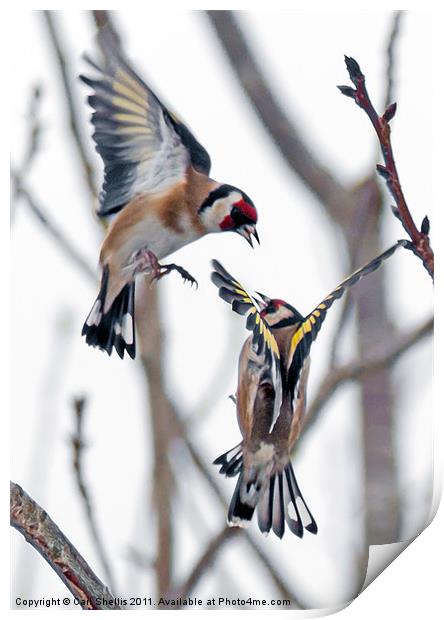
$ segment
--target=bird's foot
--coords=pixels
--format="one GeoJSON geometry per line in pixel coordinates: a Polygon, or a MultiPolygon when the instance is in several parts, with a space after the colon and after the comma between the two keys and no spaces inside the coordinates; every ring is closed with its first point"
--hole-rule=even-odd
{"type": "Polygon", "coordinates": [[[142,249],[135,253],[132,257],[126,268],[131,270],[134,278],[137,274],[146,273],[152,273],[156,276],[160,271],[160,266],[158,262],[157,258],[154,253],[146,249],[142,249]]]}
{"type": "Polygon", "coordinates": [[[153,282],[159,280],[170,272],[174,270],[180,274],[184,280],[190,282],[192,286],[195,284],[197,289],[198,284],[195,278],[180,266],[173,264],[161,265],[158,260],[155,254],[151,250],[142,249],[137,253],[133,264],[134,274],[148,272],[151,274],[153,282]]]}
{"type": "Polygon", "coordinates": [[[182,267],[178,265],[174,264],[169,264],[167,265],[159,265],[161,272],[159,276],[155,275],[153,278],[157,280],[174,270],[180,274],[184,281],[190,282],[191,286],[196,285],[196,288],[198,288],[198,283],[196,279],[187,271],[182,267]]]}

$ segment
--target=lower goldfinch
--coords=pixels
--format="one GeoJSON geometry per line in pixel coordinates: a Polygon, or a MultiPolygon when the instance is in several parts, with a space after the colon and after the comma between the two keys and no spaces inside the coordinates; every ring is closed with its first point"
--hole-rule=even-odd
{"type": "Polygon", "coordinates": [[[280,539],[284,535],[285,521],[291,532],[302,538],[304,530],[317,534],[317,525],[300,491],[290,460],[290,455],[302,429],[306,408],[306,389],[310,363],[309,352],[330,306],[343,295],[345,290],[376,269],[405,242],[401,241],[348,277],[305,317],[282,299],[271,299],[257,292],[258,298],[250,296],[242,285],[231,276],[217,261],[213,261],[212,281],[219,289],[219,296],[229,303],[234,311],[247,317],[247,328],[252,331],[241,350],[238,367],[238,384],[235,401],[242,442],[216,459],[214,463],[220,466],[220,473],[230,477],[238,476],[236,487],[228,510],[228,522],[230,526],[248,527],[256,509],[259,529],[265,533],[274,532],[280,539]]]}

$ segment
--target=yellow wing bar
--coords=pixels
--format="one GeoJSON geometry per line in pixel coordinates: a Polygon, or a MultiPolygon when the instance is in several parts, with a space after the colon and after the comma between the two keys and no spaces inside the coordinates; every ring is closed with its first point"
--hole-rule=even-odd
{"type": "Polygon", "coordinates": [[[297,385],[303,363],[310,351],[311,344],[315,339],[325,318],[327,311],[336,300],[342,297],[346,289],[354,285],[362,279],[366,275],[374,271],[400,247],[404,247],[406,242],[401,240],[354,272],[343,281],[328,295],[315,308],[303,321],[292,337],[288,356],[287,365],[290,389],[294,389],[297,385]]]}
{"type": "Polygon", "coordinates": [[[218,261],[214,260],[211,262],[214,269],[211,275],[211,280],[219,288],[219,296],[231,305],[232,309],[237,313],[247,317],[246,324],[247,329],[253,332],[253,343],[258,354],[264,353],[267,359],[273,358],[279,368],[280,353],[275,339],[266,322],[262,319],[258,310],[252,298],[241,284],[230,275],[218,261]]]}

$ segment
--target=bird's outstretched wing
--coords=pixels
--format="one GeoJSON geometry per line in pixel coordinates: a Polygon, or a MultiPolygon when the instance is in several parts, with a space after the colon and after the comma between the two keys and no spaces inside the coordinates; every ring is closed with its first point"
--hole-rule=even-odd
{"type": "Polygon", "coordinates": [[[213,260],[212,265],[214,270],[211,274],[211,280],[218,288],[220,297],[231,305],[232,309],[237,313],[247,317],[246,324],[247,329],[252,331],[253,336],[252,345],[257,355],[264,355],[264,362],[270,366],[273,385],[275,392],[275,403],[273,420],[270,428],[270,432],[279,413],[282,400],[282,383],[280,355],[277,343],[267,323],[263,320],[253,299],[239,282],[233,278],[217,260],[213,260]]]}
{"type": "Polygon", "coordinates": [[[352,286],[368,274],[374,271],[380,266],[382,262],[391,257],[398,248],[404,246],[406,242],[401,240],[387,250],[370,261],[362,267],[354,272],[337,286],[334,290],[321,301],[311,313],[306,316],[292,337],[287,360],[288,378],[288,388],[294,399],[297,391],[297,387],[304,362],[309,354],[311,346],[317,335],[325,318],[327,310],[331,307],[335,300],[340,299],[343,295],[346,289],[352,286]]]}
{"type": "Polygon", "coordinates": [[[217,260],[213,260],[212,263],[214,270],[211,275],[211,280],[219,288],[219,296],[224,300],[229,303],[234,311],[239,314],[247,317],[246,325],[247,329],[253,332],[253,344],[258,355],[265,354],[267,361],[271,361],[272,357],[279,364],[280,355],[277,343],[270,329],[267,324],[261,317],[258,309],[252,298],[241,284],[231,276],[217,260]]]}
{"type": "Polygon", "coordinates": [[[182,121],[161,102],[157,96],[133,70],[123,56],[111,32],[105,28],[99,32],[98,40],[104,59],[102,67],[86,56],[87,63],[99,74],[96,78],[79,76],[93,91],[88,100],[93,109],[92,122],[94,129],[93,137],[96,143],[96,148],[103,160],[105,177],[100,197],[99,215],[104,216],[116,213],[139,193],[165,190],[184,178],[189,164],[200,173],[209,174],[211,163],[209,155],[182,121]]]}

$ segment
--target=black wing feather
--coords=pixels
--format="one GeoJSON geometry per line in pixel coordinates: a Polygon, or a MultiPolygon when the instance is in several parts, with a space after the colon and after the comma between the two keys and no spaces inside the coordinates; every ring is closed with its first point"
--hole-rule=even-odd
{"type": "Polygon", "coordinates": [[[141,185],[144,189],[154,187],[160,180],[168,182],[170,173],[173,182],[180,169],[176,160],[180,159],[184,171],[189,162],[197,171],[209,175],[212,162],[207,152],[181,120],[161,102],[157,96],[137,74],[123,56],[111,32],[106,27],[99,31],[98,41],[104,56],[103,67],[85,55],[86,62],[99,74],[96,79],[86,76],[79,76],[94,92],[87,100],[93,109],[92,122],[94,129],[93,138],[96,143],[96,148],[104,163],[104,181],[100,197],[100,215],[105,216],[117,212],[137,194],[141,185]],[[183,154],[177,148],[182,144],[183,154]]]}
{"type": "Polygon", "coordinates": [[[354,272],[343,281],[327,296],[316,307],[312,312],[303,319],[300,326],[293,335],[290,347],[287,364],[288,372],[288,387],[294,398],[300,375],[304,362],[309,355],[311,346],[316,338],[325,318],[327,311],[337,299],[342,297],[346,289],[354,285],[367,275],[374,271],[400,247],[404,247],[406,242],[401,240],[354,272]]]}

